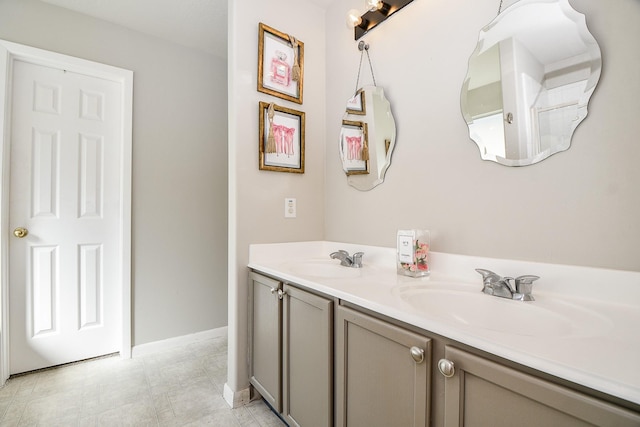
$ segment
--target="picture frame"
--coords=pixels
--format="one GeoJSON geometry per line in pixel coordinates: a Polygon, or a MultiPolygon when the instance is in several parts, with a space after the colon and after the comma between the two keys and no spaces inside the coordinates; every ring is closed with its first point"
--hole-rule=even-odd
{"type": "Polygon", "coordinates": [[[348,100],[347,103],[346,111],[348,114],[361,115],[366,115],[366,102],[364,90],[360,89],[356,93],[353,97],[348,100]]]}
{"type": "Polygon", "coordinates": [[[279,172],[304,173],[305,163],[305,113],[303,112],[261,101],[259,105],[259,169],[279,172]],[[273,108],[273,117],[269,118],[269,111],[271,104],[273,108]],[[273,138],[270,142],[270,133],[273,138]]]}
{"type": "Polygon", "coordinates": [[[342,161],[343,169],[347,176],[354,175],[369,174],[368,137],[368,127],[366,122],[343,120],[340,135],[340,154],[342,161]]]}
{"type": "Polygon", "coordinates": [[[263,23],[259,23],[258,82],[257,91],[300,104],[303,104],[304,56],[304,43],[287,34],[277,30],[263,23]]]}

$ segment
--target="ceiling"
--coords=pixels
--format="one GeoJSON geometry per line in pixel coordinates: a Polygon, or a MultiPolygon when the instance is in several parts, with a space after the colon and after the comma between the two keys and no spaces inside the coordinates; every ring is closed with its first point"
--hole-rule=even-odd
{"type": "MultiPolygon", "coordinates": [[[[68,9],[113,23],[150,35],[226,58],[227,44],[227,0],[40,0],[47,3],[68,9]]],[[[308,0],[325,9],[335,0],[308,0]]]]}

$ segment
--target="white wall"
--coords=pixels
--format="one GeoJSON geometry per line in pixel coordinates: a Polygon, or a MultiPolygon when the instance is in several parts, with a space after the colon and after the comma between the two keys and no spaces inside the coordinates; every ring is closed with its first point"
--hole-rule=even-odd
{"type": "Polygon", "coordinates": [[[638,141],[640,133],[640,1],[620,0],[613,5],[597,0],[571,0],[572,7],[586,15],[587,25],[599,43],[604,60],[600,83],[590,101],[588,118],[577,128],[570,149],[533,166],[512,168],[481,160],[476,146],[469,138],[467,128],[460,112],[460,91],[480,29],[497,16],[498,0],[416,0],[363,38],[369,43],[376,79],[390,100],[397,125],[397,144],[385,183],[369,192],[360,192],[348,186],[340,165],[336,141],[346,100],[354,90],[360,53],[344,18],[350,8],[363,8],[360,0],[334,1],[326,15],[327,67],[325,239],[394,247],[397,228],[426,228],[432,230],[432,247],[437,251],[639,271],[640,205],[640,145],[638,141]]]}
{"type": "Polygon", "coordinates": [[[1,0],[0,5],[0,38],[19,43],[120,67],[134,71],[133,174],[133,338],[136,345],[225,326],[227,321],[227,246],[227,185],[226,60],[125,29],[115,25],[34,0],[1,0]]]}
{"type": "Polygon", "coordinates": [[[227,385],[231,391],[237,392],[248,387],[247,354],[247,281],[248,245],[252,243],[318,240],[322,238],[324,219],[324,161],[325,131],[325,43],[324,10],[305,0],[271,0],[267,2],[252,0],[231,0],[229,4],[229,154],[229,220],[230,226],[229,245],[229,369],[227,385]],[[296,174],[258,170],[258,101],[271,102],[306,113],[305,174],[296,174]],[[304,88],[302,105],[257,92],[258,26],[259,22],[296,37],[304,43],[304,88]],[[284,219],[284,197],[297,197],[297,219],[284,219]]]}

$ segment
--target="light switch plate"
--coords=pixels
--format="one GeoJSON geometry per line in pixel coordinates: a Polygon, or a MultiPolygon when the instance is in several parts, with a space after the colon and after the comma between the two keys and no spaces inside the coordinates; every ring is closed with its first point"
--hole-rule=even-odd
{"type": "Polygon", "coordinates": [[[297,214],[297,209],[296,198],[285,198],[285,212],[284,214],[285,218],[296,218],[297,214]]]}

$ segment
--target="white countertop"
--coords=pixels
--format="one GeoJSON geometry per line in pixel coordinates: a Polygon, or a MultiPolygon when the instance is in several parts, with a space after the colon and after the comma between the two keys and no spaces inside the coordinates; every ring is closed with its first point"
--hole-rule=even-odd
{"type": "Polygon", "coordinates": [[[465,256],[431,252],[431,276],[427,278],[413,278],[396,275],[395,249],[333,242],[319,241],[250,245],[250,268],[324,293],[515,362],[640,405],[640,272],[634,272],[465,256]],[[417,306],[412,293],[427,290],[449,292],[450,288],[472,298],[474,314],[490,313],[493,318],[501,319],[499,327],[483,326],[458,321],[448,314],[460,309],[455,301],[448,307],[439,306],[438,313],[417,306]],[[481,294],[482,280],[475,267],[491,270],[502,276],[537,275],[541,277],[534,285],[534,302],[513,301],[481,294]],[[329,259],[329,254],[339,249],[365,253],[362,270],[344,267],[347,277],[328,277],[304,267],[340,261],[329,259]],[[555,324],[562,326],[547,333],[536,333],[539,327],[555,328],[555,324]]]}

